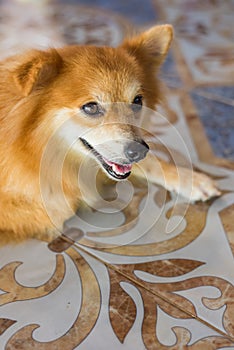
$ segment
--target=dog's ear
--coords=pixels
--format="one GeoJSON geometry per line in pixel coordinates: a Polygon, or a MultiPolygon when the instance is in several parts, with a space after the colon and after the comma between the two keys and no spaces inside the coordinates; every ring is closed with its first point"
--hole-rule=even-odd
{"type": "Polygon", "coordinates": [[[35,50],[31,51],[23,58],[23,62],[19,63],[19,64],[15,70],[14,79],[18,88],[20,89],[24,96],[28,95],[32,92],[45,86],[58,74],[62,66],[63,62],[61,57],[55,49],[52,49],[48,51],[43,51],[35,50]]]}
{"type": "Polygon", "coordinates": [[[173,29],[171,25],[166,24],[164,25],[159,25],[155,26],[144,32],[139,35],[127,39],[123,42],[121,46],[129,52],[133,56],[137,59],[143,64],[152,65],[158,66],[161,65],[165,58],[170,46],[173,36],[173,29]]]}

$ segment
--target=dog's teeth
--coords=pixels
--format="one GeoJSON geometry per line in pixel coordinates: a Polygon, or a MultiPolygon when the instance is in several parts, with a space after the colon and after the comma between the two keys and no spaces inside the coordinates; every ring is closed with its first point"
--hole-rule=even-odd
{"type": "Polygon", "coordinates": [[[116,174],[120,175],[124,175],[129,172],[131,171],[132,165],[130,164],[123,165],[116,163],[110,161],[106,159],[103,160],[112,168],[112,169],[116,174]]]}
{"type": "Polygon", "coordinates": [[[112,167],[113,171],[118,174],[120,175],[125,174],[131,171],[131,165],[125,165],[113,164],[112,167]]]}

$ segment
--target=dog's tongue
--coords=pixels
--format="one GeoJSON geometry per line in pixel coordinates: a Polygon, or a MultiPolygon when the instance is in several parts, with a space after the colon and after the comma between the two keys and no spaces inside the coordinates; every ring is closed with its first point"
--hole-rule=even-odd
{"type": "Polygon", "coordinates": [[[116,174],[123,175],[131,171],[132,166],[131,164],[127,164],[123,165],[109,161],[105,159],[105,161],[108,165],[112,167],[113,170],[116,174]]]}

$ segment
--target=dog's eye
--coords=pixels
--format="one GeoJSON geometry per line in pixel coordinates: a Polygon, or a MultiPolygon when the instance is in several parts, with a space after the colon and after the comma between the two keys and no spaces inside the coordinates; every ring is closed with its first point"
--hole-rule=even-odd
{"type": "Polygon", "coordinates": [[[143,103],[143,96],[141,95],[137,95],[134,99],[132,103],[132,108],[134,112],[137,112],[141,110],[143,103]]]}
{"type": "Polygon", "coordinates": [[[100,116],[104,114],[104,110],[102,108],[98,103],[94,102],[90,102],[82,106],[82,108],[81,108],[85,113],[86,114],[90,116],[100,116]]]}

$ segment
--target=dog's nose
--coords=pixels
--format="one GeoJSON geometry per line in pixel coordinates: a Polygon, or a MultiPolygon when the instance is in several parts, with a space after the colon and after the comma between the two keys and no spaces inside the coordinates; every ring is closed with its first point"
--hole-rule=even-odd
{"type": "Polygon", "coordinates": [[[127,144],[124,150],[125,155],[130,162],[137,162],[144,158],[145,158],[146,155],[149,149],[149,146],[142,140],[138,141],[134,141],[127,144]]]}

